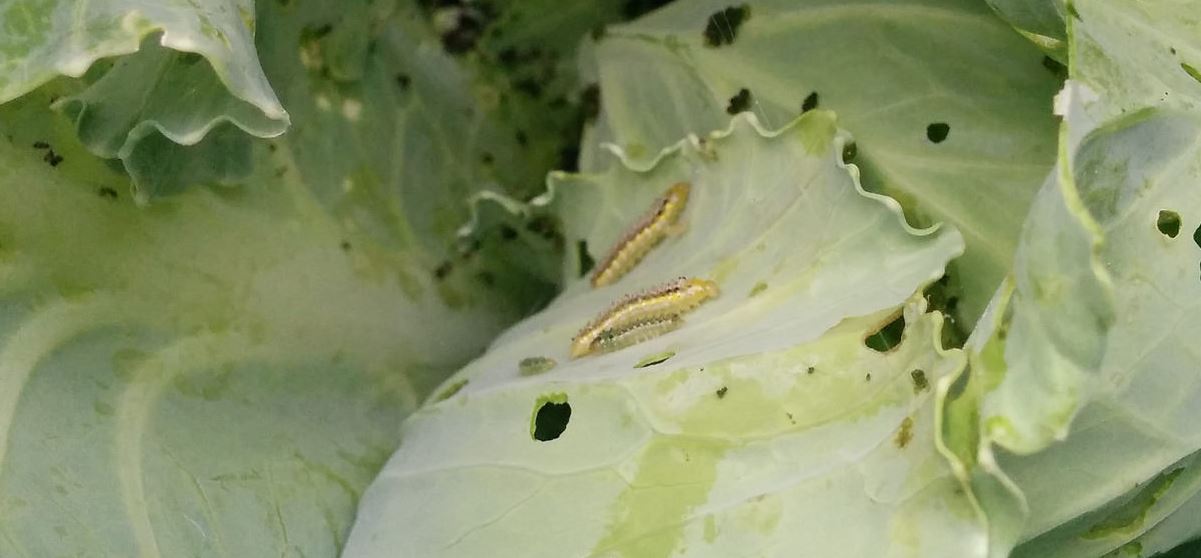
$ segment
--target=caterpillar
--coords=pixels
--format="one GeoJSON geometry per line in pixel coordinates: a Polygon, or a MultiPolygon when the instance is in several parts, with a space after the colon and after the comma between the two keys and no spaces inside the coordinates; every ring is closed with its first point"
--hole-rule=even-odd
{"type": "MultiPolygon", "coordinates": [[[[639,337],[638,342],[645,340],[642,336],[634,336],[632,331],[640,329],[654,331],[659,335],[679,325],[664,329],[665,324],[659,323],[670,318],[677,318],[709,299],[719,295],[718,285],[712,280],[681,278],[636,294],[625,296],[587,325],[572,339],[571,356],[577,358],[596,351],[604,346],[615,346],[611,338],[622,332],[629,333],[622,338],[639,337]]],[[[625,343],[623,347],[633,343],[625,343]]]]}
{"type": "Polygon", "coordinates": [[[591,279],[592,287],[601,287],[614,283],[627,273],[645,257],[647,253],[671,233],[686,205],[691,187],[688,182],[680,182],[671,186],[663,195],[659,197],[649,211],[630,227],[594,270],[591,279]]]}
{"type": "Polygon", "coordinates": [[[676,315],[631,323],[619,329],[609,330],[604,331],[591,342],[589,349],[589,353],[602,353],[614,351],[657,337],[678,328],[683,322],[682,318],[676,315]]]}

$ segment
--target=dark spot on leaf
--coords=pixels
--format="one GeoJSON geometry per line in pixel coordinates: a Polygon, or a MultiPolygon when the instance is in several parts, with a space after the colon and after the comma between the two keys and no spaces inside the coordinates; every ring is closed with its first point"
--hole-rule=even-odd
{"type": "Polygon", "coordinates": [[[564,395],[540,398],[533,421],[532,436],[534,440],[545,442],[557,439],[563,434],[569,422],[571,415],[571,408],[564,395]]]}
{"type": "Polygon", "coordinates": [[[518,144],[525,147],[528,143],[528,137],[525,132],[521,130],[517,130],[515,133],[515,138],[518,144]]]}
{"type": "Polygon", "coordinates": [[[705,46],[716,47],[733,43],[741,26],[750,17],[750,7],[745,4],[737,6],[731,6],[710,15],[703,33],[705,46]]]}
{"type": "Polygon", "coordinates": [[[865,376],[865,381],[870,382],[871,380],[871,374],[869,371],[865,376]]]}
{"type": "Polygon", "coordinates": [[[722,386],[722,387],[715,391],[716,395],[719,399],[724,398],[728,390],[728,386],[722,386]]]}
{"type": "Polygon", "coordinates": [[[527,230],[540,236],[548,240],[555,240],[561,237],[556,223],[552,218],[546,215],[540,215],[531,219],[526,226],[527,230]]]}
{"type": "Polygon", "coordinates": [[[815,373],[816,369],[815,367],[811,366],[810,365],[807,369],[806,373],[811,375],[811,374],[815,373]]]}
{"type": "Polygon", "coordinates": [[[407,75],[402,73],[396,75],[395,80],[397,84],[402,91],[407,91],[411,84],[411,78],[407,75]]]}
{"type": "Polygon", "coordinates": [[[902,339],[905,327],[905,321],[903,315],[898,315],[874,333],[867,336],[864,341],[865,346],[877,352],[888,352],[898,345],[902,339]]]}
{"type": "Polygon", "coordinates": [[[114,200],[118,198],[118,192],[114,189],[110,187],[102,187],[98,189],[98,195],[101,197],[114,200]]]}
{"type": "Polygon", "coordinates": [[[929,388],[929,384],[924,371],[920,369],[914,369],[910,373],[914,386],[914,392],[919,393],[929,388]]]}
{"type": "Polygon", "coordinates": [[[1178,234],[1181,227],[1181,220],[1179,214],[1173,211],[1167,210],[1161,210],[1158,214],[1156,225],[1159,232],[1170,238],[1175,238],[1178,234]]]}
{"type": "Polygon", "coordinates": [[[344,251],[348,251],[350,250],[352,246],[350,242],[345,240],[340,243],[340,248],[344,251]]]}
{"type": "Polygon", "coordinates": [[[752,96],[750,91],[745,88],[741,88],[737,94],[730,98],[729,102],[726,108],[728,114],[732,115],[749,110],[752,102],[752,96]]]}
{"type": "Polygon", "coordinates": [[[595,267],[595,262],[588,252],[586,241],[582,239],[577,242],[578,264],[579,276],[582,277],[590,272],[595,267]]]}
{"type": "Polygon", "coordinates": [[[1198,69],[1191,65],[1187,63],[1182,62],[1180,65],[1181,67],[1190,77],[1199,82],[1201,82],[1201,73],[1198,69]]]}
{"type": "Polygon", "coordinates": [[[813,91],[803,101],[801,109],[802,113],[807,112],[814,109],[818,107],[819,101],[819,95],[817,91],[813,91]]]}
{"type": "Polygon", "coordinates": [[[43,141],[36,141],[31,145],[36,149],[47,149],[51,146],[47,142],[43,141]]]}
{"type": "Polygon", "coordinates": [[[844,163],[852,163],[857,155],[857,146],[855,142],[849,142],[844,145],[842,152],[842,159],[844,163]]]}
{"type": "Polygon", "coordinates": [[[606,33],[606,27],[602,24],[595,26],[590,30],[590,36],[593,41],[599,41],[605,37],[606,33]]]}
{"type": "Polygon", "coordinates": [[[494,161],[494,157],[491,153],[485,152],[481,156],[481,160],[483,164],[491,165],[494,161]]]}
{"type": "Polygon", "coordinates": [[[453,264],[449,261],[443,261],[434,271],[434,275],[436,279],[441,280],[446,278],[451,272],[453,268],[453,264]]]}
{"type": "Polygon", "coordinates": [[[940,143],[946,139],[949,133],[950,126],[945,123],[933,123],[927,126],[926,133],[929,140],[934,143],[940,143]]]}
{"type": "Polygon", "coordinates": [[[503,240],[510,241],[516,239],[519,233],[512,227],[508,225],[501,225],[499,229],[500,235],[503,240]]]}
{"type": "Polygon", "coordinates": [[[49,149],[43,157],[43,161],[47,163],[52,167],[56,167],[63,161],[63,157],[60,156],[53,151],[53,149],[49,149]]]}

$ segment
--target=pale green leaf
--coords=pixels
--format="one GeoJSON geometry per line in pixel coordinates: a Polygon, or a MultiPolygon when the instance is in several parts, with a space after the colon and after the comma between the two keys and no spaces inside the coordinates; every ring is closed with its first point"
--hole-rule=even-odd
{"type": "Polygon", "coordinates": [[[986,541],[979,517],[934,446],[934,385],[961,367],[962,354],[939,347],[941,315],[926,312],[920,293],[962,249],[962,238],[951,228],[916,230],[907,227],[894,201],[862,191],[855,168],[840,161],[847,136],[836,129],[832,113],[817,110],[777,132],[766,132],[750,114],[735,118],[729,130],[678,144],[646,166],[624,159],[598,175],[552,175],[548,195],[537,200],[562,217],[569,246],[583,245],[596,259],[667,185],[686,179],[693,185],[681,235],[669,239],[616,284],[593,290],[586,278],[575,279],[547,309],[510,329],[486,353],[449,381],[439,396],[405,423],[404,443],[366,494],[345,556],[481,556],[506,547],[530,557],[573,556],[790,556],[803,547],[820,556],[984,556],[986,541]],[[610,354],[570,360],[567,349],[574,332],[617,297],[680,276],[717,280],[722,294],[689,316],[680,330],[610,354]],[[542,405],[570,405],[571,413],[559,438],[535,440],[542,405]],[[869,348],[864,341],[899,316],[903,306],[905,328],[899,345],[886,353],[869,348]]]}

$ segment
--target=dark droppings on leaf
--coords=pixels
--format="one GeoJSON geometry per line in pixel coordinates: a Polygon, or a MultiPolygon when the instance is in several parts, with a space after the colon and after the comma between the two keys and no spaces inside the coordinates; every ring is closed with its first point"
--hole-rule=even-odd
{"type": "Polygon", "coordinates": [[[1156,225],[1159,232],[1170,238],[1175,238],[1178,234],[1181,227],[1181,220],[1179,214],[1174,211],[1166,210],[1161,210],[1158,214],[1156,225]]]}
{"type": "Polygon", "coordinates": [[[734,115],[741,112],[749,110],[752,103],[752,95],[748,88],[741,88],[737,94],[730,98],[729,102],[726,108],[726,112],[731,115],[734,115]]]}
{"type": "Polygon", "coordinates": [[[443,261],[434,271],[434,275],[436,279],[441,280],[446,278],[451,272],[453,268],[453,264],[449,261],[443,261]]]}
{"type": "Polygon", "coordinates": [[[733,43],[741,26],[750,16],[750,7],[745,4],[735,6],[731,6],[710,15],[703,33],[705,46],[716,47],[733,43]]]}
{"type": "Polygon", "coordinates": [[[929,384],[924,371],[920,369],[914,369],[910,373],[914,386],[914,392],[919,393],[929,388],[929,384]]]}
{"type": "Polygon", "coordinates": [[[519,145],[524,146],[528,145],[528,137],[526,133],[520,129],[515,132],[515,139],[519,145]]]}
{"type": "Polygon", "coordinates": [[[806,371],[807,374],[811,375],[816,372],[816,368],[812,366],[809,366],[806,371]]]}
{"type": "Polygon", "coordinates": [[[873,350],[879,352],[888,352],[897,346],[901,342],[906,324],[903,315],[898,315],[895,319],[891,320],[877,331],[867,336],[864,340],[864,345],[873,350]]]}
{"type": "Polygon", "coordinates": [[[865,381],[870,382],[871,380],[871,374],[870,372],[865,374],[865,381]]]}
{"type": "Polygon", "coordinates": [[[103,198],[114,200],[118,198],[118,192],[114,189],[110,187],[102,187],[98,189],[98,195],[103,198]]]}
{"type": "Polygon", "coordinates": [[[544,442],[557,439],[563,434],[570,420],[572,410],[564,395],[556,397],[541,398],[535,413],[532,435],[534,440],[544,442]]]}
{"type": "Polygon", "coordinates": [[[481,160],[483,164],[490,165],[494,162],[494,157],[491,153],[485,152],[481,156],[481,160]]]}
{"type": "Polygon", "coordinates": [[[802,113],[817,109],[819,102],[819,92],[813,91],[803,101],[801,109],[802,113]]]}
{"type": "Polygon", "coordinates": [[[63,157],[60,156],[53,151],[53,149],[48,149],[42,159],[51,166],[56,167],[63,161],[63,157]]]}
{"type": "Polygon", "coordinates": [[[407,91],[411,84],[411,78],[407,75],[402,73],[396,75],[395,80],[399,88],[403,91],[407,91]]]}
{"type": "Polygon", "coordinates": [[[724,398],[728,390],[728,386],[722,386],[722,387],[718,389],[715,393],[718,398],[720,399],[724,398]]]}
{"type": "Polygon", "coordinates": [[[950,128],[948,124],[944,123],[932,123],[927,126],[926,133],[928,139],[935,144],[940,143],[946,139],[949,133],[950,128]]]}
{"type": "Polygon", "coordinates": [[[340,248],[344,251],[350,251],[350,250],[352,246],[350,242],[348,241],[342,241],[340,244],[340,248]]]}
{"type": "Polygon", "coordinates": [[[47,149],[51,147],[47,142],[43,141],[36,141],[31,145],[36,149],[47,149]]]}

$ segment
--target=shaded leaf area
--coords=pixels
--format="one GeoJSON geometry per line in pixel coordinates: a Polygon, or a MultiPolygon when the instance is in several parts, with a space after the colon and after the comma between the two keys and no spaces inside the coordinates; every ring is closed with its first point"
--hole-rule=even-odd
{"type": "Polygon", "coordinates": [[[335,555],[341,550],[361,491],[398,442],[398,425],[448,374],[480,351],[502,327],[541,304],[550,294],[559,256],[543,231],[494,232],[461,246],[453,231],[467,216],[465,196],[488,180],[482,170],[460,163],[464,151],[490,149],[520,165],[522,150],[509,131],[476,108],[473,82],[444,52],[416,8],[370,4],[314,6],[261,2],[257,34],[263,63],[295,125],[285,137],[249,143],[250,175],[226,188],[189,188],[141,208],[134,204],[128,175],[81,144],[75,122],[47,108],[53,99],[79,92],[79,81],[55,80],[0,109],[0,385],[0,555],[335,555]],[[400,69],[410,76],[407,86],[396,78],[400,69]],[[546,251],[530,253],[530,238],[546,251]]]}
{"type": "Polygon", "coordinates": [[[255,50],[253,2],[242,0],[167,1],[109,0],[79,3],[62,0],[7,0],[0,4],[0,20],[6,23],[0,47],[0,102],[10,101],[62,76],[79,79],[73,87],[59,92],[70,97],[56,103],[74,121],[81,139],[91,152],[102,157],[119,159],[132,178],[133,192],[141,202],[197,184],[242,180],[250,174],[250,137],[276,137],[286,129],[290,119],[268,83],[255,50]]]}

